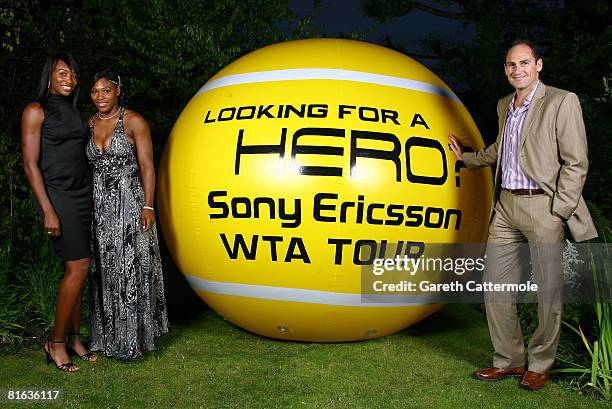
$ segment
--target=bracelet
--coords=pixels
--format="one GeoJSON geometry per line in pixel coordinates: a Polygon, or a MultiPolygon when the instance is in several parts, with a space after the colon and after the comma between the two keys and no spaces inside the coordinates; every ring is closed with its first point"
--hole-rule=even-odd
{"type": "Polygon", "coordinates": [[[152,207],[147,206],[143,206],[143,209],[147,209],[153,211],[154,211],[154,208],[152,207]]]}

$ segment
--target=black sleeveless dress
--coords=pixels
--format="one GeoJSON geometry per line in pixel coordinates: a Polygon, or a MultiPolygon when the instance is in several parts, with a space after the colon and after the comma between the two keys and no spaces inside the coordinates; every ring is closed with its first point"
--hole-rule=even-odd
{"type": "MultiPolygon", "coordinates": [[[[86,138],[86,128],[78,112],[74,110],[69,99],[60,95],[50,94],[48,100],[41,104],[44,111],[44,119],[41,130],[41,144],[39,164],[49,198],[60,221],[60,236],[50,238],[54,255],[62,261],[73,260],[90,257],[90,247],[92,203],[90,181],[90,174],[85,155],[84,145],[86,138]]],[[[39,206],[39,212],[42,217],[42,211],[39,206]]]]}

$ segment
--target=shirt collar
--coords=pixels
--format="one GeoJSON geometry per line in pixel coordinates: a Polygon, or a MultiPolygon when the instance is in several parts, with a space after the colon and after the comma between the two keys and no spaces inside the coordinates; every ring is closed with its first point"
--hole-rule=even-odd
{"type": "MultiPolygon", "coordinates": [[[[526,98],[524,103],[522,107],[518,108],[520,109],[522,108],[526,110],[529,106],[538,87],[540,82],[539,78],[535,85],[526,98]]],[[[515,109],[514,106],[516,98],[516,92],[515,92],[510,105],[510,111],[514,113],[515,109]]]]}

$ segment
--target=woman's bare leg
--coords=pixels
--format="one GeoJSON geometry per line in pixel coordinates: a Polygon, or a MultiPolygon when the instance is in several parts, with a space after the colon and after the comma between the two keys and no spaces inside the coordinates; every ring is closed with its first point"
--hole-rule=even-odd
{"type": "MultiPolygon", "coordinates": [[[[65,262],[65,271],[64,276],[59,288],[56,307],[55,324],[52,340],[59,341],[65,340],[67,329],[70,333],[74,309],[78,302],[80,310],[80,303],[79,299],[82,294],[82,286],[89,270],[91,261],[89,257],[84,259],[73,260],[65,262]]],[[[65,343],[50,343],[50,352],[56,364],[64,364],[70,362],[70,358],[67,352],[65,343]]],[[[79,367],[75,367],[77,371],[79,367]]]]}
{"type": "MultiPolygon", "coordinates": [[[[80,337],[81,305],[82,307],[83,293],[83,286],[82,286],[68,324],[67,331],[67,346],[71,347],[80,357],[89,352],[89,351],[82,343],[80,337]]],[[[90,356],[89,360],[94,362],[97,358],[95,354],[90,356]]]]}

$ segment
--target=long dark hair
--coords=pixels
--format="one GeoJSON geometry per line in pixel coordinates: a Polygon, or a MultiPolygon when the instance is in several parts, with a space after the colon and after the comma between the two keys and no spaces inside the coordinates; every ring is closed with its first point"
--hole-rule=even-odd
{"type": "Polygon", "coordinates": [[[125,106],[126,98],[124,90],[124,86],[122,82],[121,77],[118,72],[114,71],[110,69],[105,69],[100,71],[93,75],[92,79],[90,83],[90,90],[98,80],[102,79],[106,79],[113,83],[116,86],[121,89],[118,99],[119,106],[125,106]]]}
{"type": "MultiPolygon", "coordinates": [[[[79,68],[76,61],[72,55],[66,52],[57,52],[50,56],[46,61],[43,67],[37,92],[34,100],[37,102],[42,103],[46,102],[49,96],[50,92],[49,86],[54,68],[60,60],[67,64],[69,68],[76,72],[78,79],[79,73],[79,68]]],[[[70,96],[71,102],[74,109],[76,110],[77,106],[79,90],[79,83],[78,81],[70,96]]]]}

